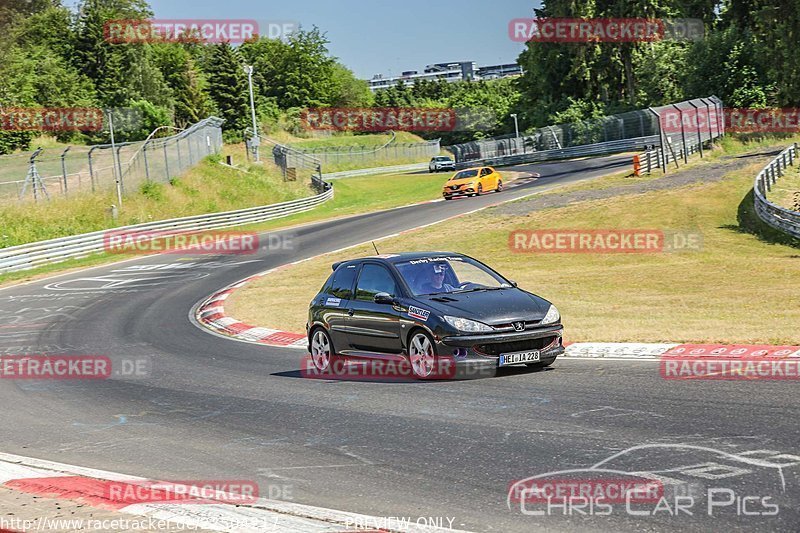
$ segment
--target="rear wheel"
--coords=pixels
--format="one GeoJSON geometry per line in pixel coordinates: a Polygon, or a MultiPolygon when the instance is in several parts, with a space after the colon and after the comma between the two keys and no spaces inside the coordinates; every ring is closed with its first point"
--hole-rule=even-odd
{"type": "Polygon", "coordinates": [[[318,328],[313,332],[311,343],[311,356],[313,364],[317,371],[321,372],[325,372],[330,370],[335,357],[335,350],[331,339],[328,333],[323,328],[318,328]]]}
{"type": "Polygon", "coordinates": [[[426,333],[422,331],[416,331],[410,338],[408,349],[409,360],[415,377],[419,379],[426,379],[431,377],[434,372],[436,362],[436,358],[434,346],[432,338],[426,333]]]}

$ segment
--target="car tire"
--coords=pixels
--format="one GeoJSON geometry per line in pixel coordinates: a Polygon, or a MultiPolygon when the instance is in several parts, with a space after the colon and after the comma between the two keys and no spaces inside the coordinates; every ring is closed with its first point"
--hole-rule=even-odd
{"type": "Polygon", "coordinates": [[[503,189],[503,185],[502,180],[498,180],[497,188],[496,188],[495,192],[501,192],[503,189]]]}
{"type": "Polygon", "coordinates": [[[452,197],[445,197],[443,198],[447,201],[452,200],[452,197]]]}
{"type": "Polygon", "coordinates": [[[547,362],[542,363],[542,362],[528,364],[527,367],[532,369],[543,368],[551,366],[555,361],[555,358],[554,360],[547,362]]]}
{"type": "Polygon", "coordinates": [[[426,332],[421,329],[415,329],[409,337],[408,346],[408,359],[411,366],[411,370],[415,378],[420,379],[429,379],[435,376],[435,372],[437,361],[436,351],[434,342],[431,336],[426,332]]]}
{"type": "Polygon", "coordinates": [[[483,192],[482,185],[483,184],[478,184],[477,191],[475,195],[476,196],[481,196],[483,192]]]}
{"type": "Polygon", "coordinates": [[[329,333],[323,327],[318,327],[312,331],[310,346],[312,363],[317,372],[324,373],[330,372],[336,359],[336,351],[329,333]]]}

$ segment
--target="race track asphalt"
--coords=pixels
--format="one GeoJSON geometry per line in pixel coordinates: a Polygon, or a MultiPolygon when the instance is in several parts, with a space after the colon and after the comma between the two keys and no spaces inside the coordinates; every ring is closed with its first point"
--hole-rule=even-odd
{"type": "MultiPolygon", "coordinates": [[[[0,290],[0,355],[32,354],[105,355],[115,361],[146,360],[148,374],[94,381],[40,381],[0,380],[0,451],[158,479],[245,479],[259,482],[262,496],[280,495],[295,502],[379,516],[454,517],[453,527],[477,531],[662,531],[679,527],[687,531],[796,531],[800,529],[799,488],[800,397],[795,381],[721,382],[666,381],[659,376],[657,361],[563,360],[543,371],[506,371],[496,378],[455,382],[393,383],[301,379],[299,371],[303,351],[241,343],[209,334],[189,321],[191,308],[218,288],[275,266],[411,228],[548,187],[624,169],[630,158],[618,157],[540,164],[519,169],[539,172],[543,176],[500,193],[458,201],[429,203],[289,229],[295,249],[234,257],[153,256],[0,290]],[[693,500],[692,515],[671,516],[662,505],[656,516],[630,515],[624,502],[614,504],[609,516],[552,508],[543,516],[527,514],[544,506],[507,504],[507,490],[513,481],[553,471],[588,468],[620,452],[603,467],[624,472],[662,472],[665,482],[693,500]],[[707,508],[708,488],[716,489],[717,503],[730,497],[734,503],[707,508]],[[743,512],[770,512],[769,502],[780,504],[777,516],[747,515],[743,512]]],[[[651,514],[656,502],[631,509],[651,514]]],[[[444,222],[441,228],[458,232],[457,222],[444,222]]],[[[597,472],[576,477],[596,478],[597,472]]]]}

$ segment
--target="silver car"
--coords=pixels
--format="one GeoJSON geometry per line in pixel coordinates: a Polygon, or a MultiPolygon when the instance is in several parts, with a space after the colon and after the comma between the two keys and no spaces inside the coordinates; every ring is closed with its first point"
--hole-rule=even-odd
{"type": "Polygon", "coordinates": [[[429,166],[429,173],[444,171],[455,171],[455,161],[451,157],[447,156],[436,156],[431,159],[429,166]]]}

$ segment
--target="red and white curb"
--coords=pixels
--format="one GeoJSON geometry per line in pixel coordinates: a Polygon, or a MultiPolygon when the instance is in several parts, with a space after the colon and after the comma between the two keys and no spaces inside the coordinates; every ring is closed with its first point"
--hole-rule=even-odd
{"type": "Polygon", "coordinates": [[[282,347],[307,348],[307,340],[305,334],[294,333],[263,327],[248,325],[236,319],[225,314],[224,305],[226,299],[236,290],[250,282],[273,272],[291,266],[285,265],[252,276],[223,289],[213,294],[196,308],[195,315],[197,322],[216,332],[241,341],[282,347]]]}
{"type": "MultiPolygon", "coordinates": [[[[454,533],[460,531],[409,519],[401,523],[388,517],[377,517],[261,498],[245,504],[183,502],[177,503],[141,503],[129,504],[108,500],[106,488],[113,482],[139,484],[151,481],[144,478],[4,453],[0,453],[0,484],[10,489],[49,498],[78,501],[89,506],[168,523],[174,527],[181,524],[187,528],[240,533],[274,533],[291,531],[317,533],[377,530],[392,532],[415,533],[448,531],[454,533]]],[[[217,499],[224,500],[226,495],[220,492],[217,499]]]]}
{"type": "Polygon", "coordinates": [[[735,344],[731,345],[721,344],[689,344],[667,343],[613,343],[591,342],[579,342],[577,343],[565,343],[565,352],[564,356],[572,358],[637,359],[658,359],[662,356],[683,356],[700,357],[704,356],[739,357],[800,357],[800,346],[794,345],[753,345],[735,344]]]}

